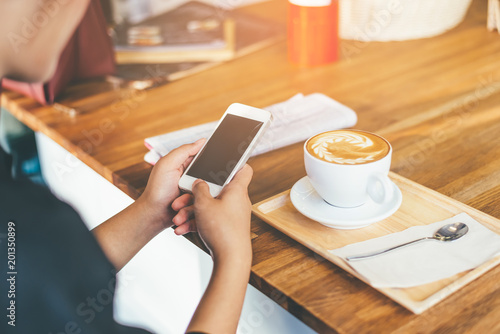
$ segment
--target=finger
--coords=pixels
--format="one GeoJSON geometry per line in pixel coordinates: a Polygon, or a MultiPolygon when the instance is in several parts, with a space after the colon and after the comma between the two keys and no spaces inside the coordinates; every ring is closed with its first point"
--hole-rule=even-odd
{"type": "Polygon", "coordinates": [[[190,232],[196,232],[196,224],[194,219],[193,219],[177,227],[174,231],[175,234],[178,235],[183,235],[190,232]]]}
{"type": "Polygon", "coordinates": [[[191,219],[194,215],[194,208],[193,206],[189,206],[183,208],[176,214],[172,220],[173,223],[177,226],[179,226],[185,223],[191,219]]]}
{"type": "Polygon", "coordinates": [[[182,171],[183,173],[190,164],[194,158],[194,154],[193,156],[191,156],[182,163],[182,171]]]}
{"type": "Polygon", "coordinates": [[[178,197],[173,201],[171,206],[173,210],[178,211],[182,209],[184,207],[192,205],[194,201],[192,194],[190,194],[186,193],[178,197]]]}
{"type": "Polygon", "coordinates": [[[204,143],[206,139],[202,138],[193,143],[183,145],[171,151],[164,157],[157,163],[159,163],[172,165],[176,167],[182,167],[182,171],[188,165],[184,166],[185,161],[191,157],[195,156],[198,152],[204,143]]]}
{"type": "Polygon", "coordinates": [[[252,179],[253,175],[253,170],[251,166],[247,164],[245,164],[242,169],[235,174],[235,176],[231,182],[235,181],[235,183],[237,183],[245,187],[248,187],[252,179]]]}
{"type": "Polygon", "coordinates": [[[203,201],[209,199],[213,199],[212,195],[210,193],[208,184],[204,181],[200,179],[198,179],[194,181],[192,188],[192,192],[194,197],[195,203],[201,201],[203,201]]]}
{"type": "Polygon", "coordinates": [[[253,169],[247,164],[245,164],[242,169],[241,169],[236,173],[234,177],[229,183],[223,190],[228,189],[227,191],[236,186],[239,186],[245,188],[243,189],[247,189],[250,182],[251,182],[253,174],[253,169]]]}

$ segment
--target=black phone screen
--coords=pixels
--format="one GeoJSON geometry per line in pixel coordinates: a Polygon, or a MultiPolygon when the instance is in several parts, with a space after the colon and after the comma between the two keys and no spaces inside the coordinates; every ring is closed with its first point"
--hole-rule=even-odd
{"type": "Polygon", "coordinates": [[[204,147],[202,151],[186,173],[188,175],[197,178],[222,186],[225,182],[247,149],[263,124],[262,122],[227,113],[217,128],[204,147]]]}

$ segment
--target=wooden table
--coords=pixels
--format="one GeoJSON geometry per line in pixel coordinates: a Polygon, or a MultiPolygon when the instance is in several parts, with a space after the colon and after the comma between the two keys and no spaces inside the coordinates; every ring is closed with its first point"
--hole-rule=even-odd
{"type": "MultiPolygon", "coordinates": [[[[137,198],[144,188],[151,169],[142,159],[146,151],[143,138],[217,119],[232,101],[262,107],[285,100],[297,93],[322,92],[354,109],[360,118],[356,127],[384,135],[394,146],[393,171],[500,219],[500,35],[486,31],[486,1],[475,0],[464,22],[450,31],[435,38],[393,43],[367,43],[343,41],[341,47],[342,60],[332,65],[310,69],[297,68],[287,61],[285,42],[181,80],[144,92],[111,89],[105,84],[88,83],[72,86],[61,99],[62,104],[78,108],[86,112],[73,118],[51,107],[42,107],[32,100],[11,92],[4,92],[2,104],[33,129],[46,134],[132,197],[137,198]]],[[[464,333],[500,333],[500,267],[495,268],[431,309],[418,316],[413,314],[383,295],[254,217],[252,226],[254,253],[251,284],[270,297],[314,329],[322,333],[464,333]]],[[[289,188],[305,173],[302,158],[302,142],[249,160],[256,173],[250,187],[251,200],[255,203],[289,188]]],[[[286,2],[282,0],[256,5],[243,9],[285,22],[286,2]]]]}

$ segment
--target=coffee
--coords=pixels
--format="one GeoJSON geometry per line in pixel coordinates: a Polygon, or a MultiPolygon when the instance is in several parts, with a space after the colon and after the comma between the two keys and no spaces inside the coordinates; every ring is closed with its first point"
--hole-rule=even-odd
{"type": "Polygon", "coordinates": [[[370,198],[374,202],[380,204],[387,203],[392,199],[394,192],[394,184],[389,180],[388,173],[390,169],[392,149],[388,141],[377,135],[363,131],[355,130],[337,130],[323,133],[311,137],[304,145],[304,162],[307,175],[311,184],[319,195],[328,203],[335,206],[346,208],[351,208],[359,206],[367,202],[370,198]]]}
{"type": "Polygon", "coordinates": [[[343,165],[355,165],[371,163],[383,158],[390,152],[390,146],[384,139],[374,134],[367,132],[355,130],[336,130],[319,134],[309,139],[306,145],[306,148],[309,154],[318,159],[331,163],[343,165]]]}

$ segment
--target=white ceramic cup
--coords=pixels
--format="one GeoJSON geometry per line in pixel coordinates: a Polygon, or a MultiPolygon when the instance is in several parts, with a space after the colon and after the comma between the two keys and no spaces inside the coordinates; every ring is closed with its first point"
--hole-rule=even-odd
{"type": "Polygon", "coordinates": [[[392,148],[388,141],[378,135],[372,134],[384,140],[389,147],[389,151],[386,156],[373,162],[352,165],[348,164],[338,164],[322,160],[311,155],[307,149],[307,143],[313,136],[306,141],[304,145],[304,159],[306,172],[312,185],[319,195],[328,203],[335,206],[348,208],[355,207],[362,205],[371,198],[375,203],[382,204],[389,202],[393,198],[394,192],[393,184],[388,177],[388,173],[390,168],[392,153],[392,148]]]}

